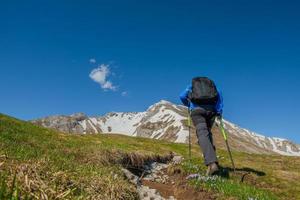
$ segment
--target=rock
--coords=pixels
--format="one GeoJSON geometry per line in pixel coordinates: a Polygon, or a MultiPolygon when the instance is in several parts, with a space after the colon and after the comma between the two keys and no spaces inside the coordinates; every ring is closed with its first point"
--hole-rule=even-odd
{"type": "Polygon", "coordinates": [[[172,160],[172,163],[175,165],[177,165],[181,163],[184,159],[182,156],[174,156],[172,160]]]}
{"type": "Polygon", "coordinates": [[[140,182],[138,177],[133,174],[128,170],[123,168],[122,170],[127,179],[132,183],[136,185],[140,185],[140,182]]]}
{"type": "Polygon", "coordinates": [[[76,114],[72,114],[70,117],[74,119],[74,120],[81,121],[89,118],[88,117],[88,116],[83,113],[74,113],[76,114]]]}
{"type": "Polygon", "coordinates": [[[154,181],[158,183],[161,183],[162,181],[162,179],[160,178],[155,178],[154,181]]]}

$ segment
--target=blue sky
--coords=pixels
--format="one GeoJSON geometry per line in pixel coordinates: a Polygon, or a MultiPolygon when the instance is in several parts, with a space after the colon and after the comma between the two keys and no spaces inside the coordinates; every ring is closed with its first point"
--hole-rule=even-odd
{"type": "Polygon", "coordinates": [[[0,112],[26,120],[56,114],[69,114],[77,112],[84,112],[90,115],[100,115],[112,111],[142,111],[162,98],[179,104],[178,94],[186,87],[192,77],[200,75],[212,77],[223,92],[225,103],[224,116],[229,120],[242,126],[266,135],[288,138],[300,143],[299,113],[300,59],[300,22],[299,3],[295,1],[173,1],[109,1],[0,1],[0,112]]]}

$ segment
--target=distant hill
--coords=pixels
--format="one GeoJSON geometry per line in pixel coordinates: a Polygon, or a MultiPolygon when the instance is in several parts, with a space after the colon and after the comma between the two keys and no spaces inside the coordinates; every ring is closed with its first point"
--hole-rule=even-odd
{"type": "MultiPolygon", "coordinates": [[[[163,100],[151,106],[144,112],[134,112],[120,113],[112,112],[100,117],[89,117],[82,113],[75,114],[70,116],[52,116],[40,119],[34,120],[32,122],[43,127],[52,128],[63,132],[79,134],[112,133],[117,133],[129,136],[137,136],[149,138],[160,139],[178,143],[188,143],[187,111],[185,107],[173,104],[170,102],[163,100]]],[[[294,143],[288,140],[272,137],[267,137],[242,128],[232,123],[225,120],[224,123],[230,137],[230,142],[234,150],[251,153],[273,154],[277,154],[293,156],[300,156],[300,145],[294,143]]],[[[218,148],[225,148],[217,123],[213,129],[214,137],[218,148]]],[[[193,132],[193,141],[195,144],[197,140],[193,132]]]]}

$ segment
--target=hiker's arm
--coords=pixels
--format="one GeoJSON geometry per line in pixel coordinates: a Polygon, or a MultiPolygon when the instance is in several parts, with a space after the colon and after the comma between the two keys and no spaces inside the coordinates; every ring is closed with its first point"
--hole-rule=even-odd
{"type": "Polygon", "coordinates": [[[223,103],[223,98],[222,93],[219,89],[218,92],[218,97],[219,95],[218,101],[216,105],[216,110],[217,114],[221,116],[223,112],[223,108],[224,104],[223,103]]]}
{"type": "Polygon", "coordinates": [[[188,98],[189,94],[191,90],[191,87],[193,86],[189,85],[180,95],[180,98],[183,104],[188,107],[190,106],[190,102],[188,98]]]}

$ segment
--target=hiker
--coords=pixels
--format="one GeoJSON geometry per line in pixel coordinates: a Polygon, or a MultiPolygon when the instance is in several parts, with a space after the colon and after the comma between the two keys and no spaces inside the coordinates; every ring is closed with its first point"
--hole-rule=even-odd
{"type": "Polygon", "coordinates": [[[183,104],[188,107],[190,112],[193,123],[196,129],[196,133],[198,140],[198,142],[202,150],[205,164],[208,168],[207,169],[206,175],[209,176],[213,175],[219,171],[218,162],[216,154],[216,150],[214,145],[212,136],[211,129],[214,123],[215,118],[222,115],[223,109],[223,101],[221,93],[217,89],[213,81],[205,77],[197,77],[192,79],[192,84],[190,85],[181,93],[180,98],[183,104]]]}

